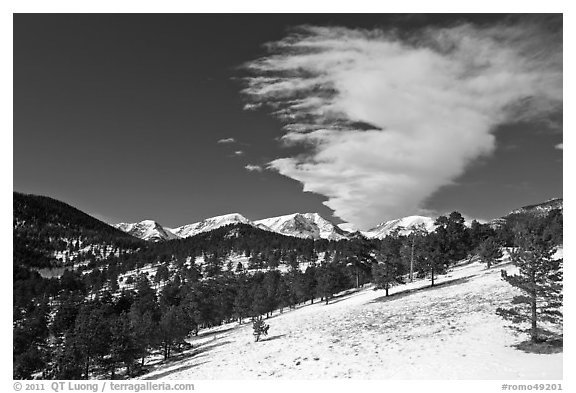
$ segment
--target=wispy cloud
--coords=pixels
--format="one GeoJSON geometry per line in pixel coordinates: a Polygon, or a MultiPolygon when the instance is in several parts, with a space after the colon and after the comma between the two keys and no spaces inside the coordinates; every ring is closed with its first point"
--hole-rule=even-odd
{"type": "Polygon", "coordinates": [[[229,138],[220,139],[216,142],[220,144],[234,143],[236,142],[235,138],[229,137],[231,138],[229,138]]]}
{"type": "Polygon", "coordinates": [[[562,143],[555,145],[555,149],[562,150],[563,150],[563,143],[562,143]]]}
{"type": "Polygon", "coordinates": [[[258,165],[248,164],[246,166],[245,164],[245,169],[251,172],[261,172],[263,171],[263,167],[258,165]]]}
{"type": "Polygon", "coordinates": [[[281,41],[269,44],[270,55],[247,64],[247,109],[266,106],[285,123],[284,142],[306,145],[307,153],[296,156],[276,159],[268,165],[283,175],[302,182],[305,191],[321,194],[329,198],[325,203],[337,216],[362,228],[369,227],[379,222],[420,211],[428,197],[463,173],[468,164],[479,157],[494,152],[495,139],[491,132],[499,123],[545,116],[562,106],[562,35],[532,22],[479,27],[467,24],[446,28],[432,28],[402,35],[380,30],[354,30],[338,27],[301,27],[281,41]]]}
{"type": "Polygon", "coordinates": [[[244,155],[244,151],[240,150],[238,150],[234,152],[234,155],[239,156],[244,155]]]}

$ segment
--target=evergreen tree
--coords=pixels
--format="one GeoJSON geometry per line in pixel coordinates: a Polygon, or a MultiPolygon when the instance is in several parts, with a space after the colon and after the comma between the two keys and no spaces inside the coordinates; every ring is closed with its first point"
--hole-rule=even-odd
{"type": "Polygon", "coordinates": [[[266,312],[267,318],[271,314],[278,304],[277,295],[277,290],[280,279],[280,272],[273,270],[265,273],[264,278],[262,284],[266,292],[266,312]]]}
{"type": "Polygon", "coordinates": [[[139,357],[140,353],[137,340],[137,336],[127,313],[123,313],[111,321],[110,338],[110,356],[106,359],[106,363],[111,373],[111,379],[114,379],[117,368],[121,366],[126,367],[126,374],[130,376],[135,360],[139,357]]]}
{"type": "Polygon", "coordinates": [[[78,340],[73,332],[68,332],[64,337],[61,345],[57,346],[54,355],[54,362],[51,369],[47,370],[46,379],[63,379],[76,380],[81,379],[84,371],[84,356],[82,353],[78,340]]]}
{"type": "Polygon", "coordinates": [[[73,339],[76,347],[80,352],[82,360],[84,379],[89,379],[89,373],[92,365],[102,363],[102,358],[109,353],[110,337],[110,328],[109,321],[105,313],[105,307],[97,304],[88,304],[81,307],[77,318],[73,334],[73,339]]]}
{"type": "Polygon", "coordinates": [[[496,232],[487,224],[480,224],[477,220],[473,220],[470,227],[469,231],[470,245],[471,249],[477,249],[483,242],[489,238],[496,238],[496,232]]]}
{"type": "Polygon", "coordinates": [[[389,294],[389,290],[393,285],[404,283],[403,277],[402,277],[405,272],[400,253],[402,245],[402,241],[400,237],[396,236],[387,236],[382,241],[377,257],[377,263],[372,265],[372,270],[373,280],[377,288],[385,289],[387,297],[389,294]]]}
{"type": "Polygon", "coordinates": [[[562,282],[563,278],[562,259],[553,259],[554,245],[552,241],[543,236],[541,231],[529,226],[520,231],[516,237],[516,250],[511,253],[512,262],[519,270],[519,274],[510,275],[502,269],[502,278],[511,285],[521,290],[521,294],[513,297],[512,307],[507,309],[498,308],[496,313],[516,324],[516,329],[521,331],[529,332],[532,342],[539,341],[541,337],[538,325],[542,322],[561,324],[563,315],[561,310],[563,297],[562,292],[562,282]],[[530,329],[524,329],[521,324],[526,322],[530,323],[530,329]]]}
{"type": "Polygon", "coordinates": [[[238,318],[239,323],[242,323],[242,319],[250,315],[252,300],[251,294],[250,293],[248,280],[245,275],[239,275],[237,281],[237,292],[234,300],[233,309],[234,314],[236,318],[238,318]]]}
{"type": "Polygon", "coordinates": [[[13,373],[15,379],[31,379],[32,373],[40,370],[45,366],[47,358],[47,345],[46,341],[49,333],[47,320],[49,309],[45,302],[29,310],[25,318],[20,319],[14,324],[13,333],[13,373]]]}
{"type": "Polygon", "coordinates": [[[163,310],[162,316],[160,321],[159,328],[160,337],[162,342],[163,350],[163,355],[165,360],[169,358],[175,345],[179,343],[189,334],[191,330],[184,312],[183,308],[178,306],[169,306],[168,308],[163,310]]]}
{"type": "Polygon", "coordinates": [[[438,274],[445,273],[451,261],[447,256],[449,254],[447,249],[448,245],[442,237],[442,236],[435,232],[434,232],[425,237],[425,244],[422,251],[422,259],[419,264],[419,268],[423,276],[430,274],[431,280],[431,286],[435,286],[435,279],[438,274]]]}
{"type": "Polygon", "coordinates": [[[300,283],[301,281],[301,291],[304,300],[310,300],[311,304],[313,304],[316,293],[317,279],[316,280],[317,271],[316,267],[313,265],[308,266],[303,275],[299,276],[301,277],[300,283]]]}
{"type": "Polygon", "coordinates": [[[338,290],[340,287],[340,283],[338,271],[335,263],[331,263],[322,266],[318,269],[317,290],[319,295],[325,300],[325,304],[328,304],[329,301],[338,290]]]}
{"type": "Polygon", "coordinates": [[[151,288],[150,283],[146,276],[140,275],[136,283],[136,291],[133,302],[130,308],[129,316],[135,339],[138,350],[138,355],[141,359],[141,366],[144,365],[145,359],[151,349],[159,343],[159,325],[161,314],[155,291],[151,288]]]}
{"type": "Polygon", "coordinates": [[[299,270],[299,264],[296,251],[292,250],[291,250],[286,254],[285,259],[286,264],[291,268],[289,269],[293,271],[295,270],[299,270]]]}
{"type": "Polygon", "coordinates": [[[140,362],[140,367],[144,366],[145,359],[148,355],[151,349],[155,347],[159,342],[159,322],[153,311],[147,311],[140,315],[138,308],[133,305],[130,311],[129,316],[130,323],[134,339],[136,357],[141,359],[140,362]]]}
{"type": "Polygon", "coordinates": [[[261,335],[267,335],[269,327],[269,325],[265,324],[261,316],[260,316],[253,319],[253,334],[255,338],[255,341],[258,342],[260,338],[261,335]]]}
{"type": "Polygon", "coordinates": [[[256,286],[254,292],[251,313],[252,317],[257,317],[262,315],[266,313],[268,309],[268,294],[265,287],[261,283],[256,286]]]}
{"type": "Polygon", "coordinates": [[[154,282],[157,284],[167,281],[170,277],[170,272],[167,265],[163,264],[158,267],[158,268],[154,277],[154,282]]]}
{"type": "Polygon", "coordinates": [[[263,267],[263,261],[261,255],[256,253],[253,253],[248,262],[248,269],[255,270],[261,270],[263,267]]]}
{"type": "Polygon", "coordinates": [[[465,225],[465,221],[461,214],[457,212],[452,212],[448,217],[444,216],[438,217],[435,223],[437,227],[435,231],[437,238],[436,240],[442,243],[442,247],[445,253],[444,256],[449,262],[453,263],[466,257],[470,248],[470,242],[469,233],[465,225]]]}
{"type": "Polygon", "coordinates": [[[222,272],[223,268],[223,263],[221,259],[216,252],[208,257],[205,257],[204,273],[206,277],[214,277],[218,275],[222,272]]]}
{"type": "Polygon", "coordinates": [[[486,263],[488,269],[491,268],[492,264],[496,261],[502,258],[503,254],[500,246],[494,238],[490,237],[483,241],[479,246],[478,250],[478,254],[483,263],[486,263]]]}
{"type": "Polygon", "coordinates": [[[277,295],[278,305],[280,308],[280,313],[282,313],[284,307],[290,306],[290,289],[287,280],[286,276],[282,276],[278,285],[277,291],[277,295]]]}

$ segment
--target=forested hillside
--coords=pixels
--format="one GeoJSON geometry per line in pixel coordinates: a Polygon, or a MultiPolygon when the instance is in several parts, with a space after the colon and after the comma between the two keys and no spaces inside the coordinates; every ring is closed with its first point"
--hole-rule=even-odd
{"type": "Polygon", "coordinates": [[[367,239],[360,235],[338,241],[305,239],[287,236],[242,224],[229,225],[188,238],[155,243],[140,241],[67,205],[49,198],[14,193],[14,377],[72,379],[119,376],[125,378],[141,373],[151,355],[160,354],[166,359],[187,346],[185,339],[202,329],[250,317],[267,316],[302,303],[320,301],[330,303],[335,293],[371,282],[387,294],[392,286],[401,285],[417,277],[429,279],[432,287],[438,275],[448,272],[456,262],[477,255],[489,266],[501,257],[501,248],[515,246],[516,236],[523,228],[531,228],[548,244],[562,243],[562,212],[554,209],[544,216],[515,214],[499,228],[475,222],[468,228],[458,212],[436,218],[434,232],[415,231],[403,236],[398,230],[383,239],[367,239]],[[39,268],[62,266],[63,272],[50,278],[42,277],[39,268]]]}

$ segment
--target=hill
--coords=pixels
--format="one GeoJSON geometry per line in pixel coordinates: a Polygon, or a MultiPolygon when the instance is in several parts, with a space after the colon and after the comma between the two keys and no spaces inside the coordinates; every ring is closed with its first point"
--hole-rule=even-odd
{"type": "Polygon", "coordinates": [[[510,302],[515,290],[500,279],[500,268],[512,272],[513,266],[506,262],[487,270],[479,261],[458,266],[452,271],[440,277],[436,288],[429,288],[429,280],[421,280],[391,289],[392,296],[386,298],[382,291],[375,291],[370,288],[342,293],[328,305],[314,304],[273,316],[265,321],[270,325],[269,336],[260,342],[253,342],[251,325],[227,324],[204,332],[190,340],[192,349],[184,353],[181,359],[168,364],[158,363],[141,379],[274,379],[279,378],[308,379],[344,378],[367,379],[562,379],[562,353],[542,354],[527,353],[514,348],[523,339],[516,336],[495,313],[496,308],[510,302]]]}
{"type": "Polygon", "coordinates": [[[124,251],[132,251],[142,246],[142,241],[95,218],[63,202],[44,196],[30,195],[13,192],[13,223],[14,263],[21,266],[36,267],[54,267],[102,258],[112,253],[118,254],[124,251]]]}

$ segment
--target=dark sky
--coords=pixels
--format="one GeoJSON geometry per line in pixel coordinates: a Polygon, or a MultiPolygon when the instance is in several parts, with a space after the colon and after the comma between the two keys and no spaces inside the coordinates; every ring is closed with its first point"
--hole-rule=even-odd
{"type": "MultiPolygon", "coordinates": [[[[271,171],[249,172],[243,167],[248,164],[262,165],[287,153],[277,139],[284,134],[280,123],[265,110],[244,111],[240,65],[266,54],[264,43],[282,39],[291,27],[304,24],[373,28],[391,24],[407,30],[430,24],[445,24],[466,18],[479,23],[501,17],[477,16],[472,17],[357,15],[76,15],[14,15],[14,191],[46,195],[66,202],[110,223],[154,219],[166,226],[174,227],[212,216],[234,212],[256,219],[289,213],[313,211],[331,219],[332,211],[322,204],[324,196],[303,192],[301,183],[271,171]],[[235,138],[236,143],[216,143],[222,138],[235,138]]],[[[493,155],[471,163],[467,172],[452,185],[442,188],[427,201],[424,207],[440,212],[457,210],[471,217],[490,218],[502,215],[516,207],[562,196],[562,150],[553,147],[562,142],[562,130],[551,130],[545,122],[506,124],[495,131],[498,144],[493,155]]]]}

